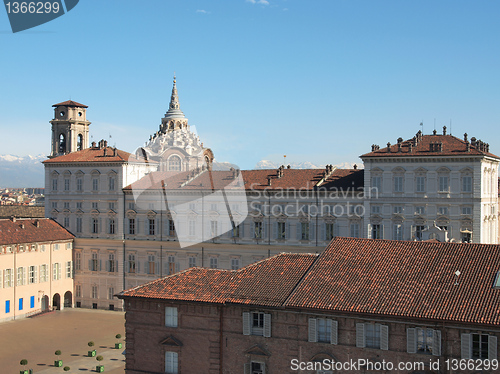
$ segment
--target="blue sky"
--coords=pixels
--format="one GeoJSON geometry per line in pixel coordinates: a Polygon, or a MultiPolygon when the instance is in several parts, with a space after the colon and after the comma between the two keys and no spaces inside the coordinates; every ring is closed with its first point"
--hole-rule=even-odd
{"type": "Polygon", "coordinates": [[[72,11],[52,22],[12,35],[6,12],[0,8],[0,43],[1,51],[0,108],[1,154],[49,154],[53,104],[70,98],[87,105],[93,139],[109,138],[119,148],[132,152],[154,133],[168,107],[173,73],[176,71],[181,108],[207,147],[212,148],[218,161],[230,161],[244,168],[252,168],[262,158],[280,162],[286,153],[288,162],[310,161],[317,164],[359,162],[358,156],[371,150],[371,144],[395,143],[398,137],[411,138],[424,122],[424,134],[451,124],[452,134],[462,137],[464,132],[489,143],[492,153],[500,154],[499,128],[500,115],[500,1],[304,0],[188,0],[176,1],[82,0],[72,11]]]}

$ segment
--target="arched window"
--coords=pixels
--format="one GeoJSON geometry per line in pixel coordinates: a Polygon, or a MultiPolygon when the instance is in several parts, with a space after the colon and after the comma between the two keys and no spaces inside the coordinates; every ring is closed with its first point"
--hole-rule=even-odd
{"type": "Polygon", "coordinates": [[[66,151],[66,139],[65,135],[61,133],[59,137],[59,153],[65,153],[66,151]]]}
{"type": "Polygon", "coordinates": [[[77,138],[77,151],[79,151],[83,149],[83,137],[80,133],[77,138]]]}
{"type": "Polygon", "coordinates": [[[173,155],[175,156],[171,156],[168,161],[168,171],[181,171],[181,161],[180,157],[173,155]]]}

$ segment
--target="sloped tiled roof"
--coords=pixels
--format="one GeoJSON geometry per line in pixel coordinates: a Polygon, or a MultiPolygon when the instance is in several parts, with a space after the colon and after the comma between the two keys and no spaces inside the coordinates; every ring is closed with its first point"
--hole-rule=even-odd
{"type": "Polygon", "coordinates": [[[15,222],[9,219],[0,219],[0,245],[4,245],[20,243],[32,243],[52,241],[67,240],[73,239],[74,235],[69,232],[55,221],[51,219],[46,218],[44,219],[16,219],[15,222]]]}
{"type": "Polygon", "coordinates": [[[45,208],[42,206],[13,205],[0,205],[0,219],[5,218],[15,217],[22,218],[45,218],[45,208]]]}
{"type": "MultiPolygon", "coordinates": [[[[124,188],[126,190],[146,189],[157,190],[162,189],[162,180],[166,189],[175,189],[182,188],[188,190],[205,189],[242,188],[232,184],[235,180],[231,171],[205,171],[191,179],[189,171],[185,172],[154,172],[147,175],[138,181],[124,188]]],[[[241,170],[241,176],[246,190],[267,190],[294,189],[304,191],[312,191],[322,179],[324,174],[324,169],[284,169],[282,178],[278,178],[275,170],[266,170],[241,170]],[[268,178],[271,178],[271,186],[268,185],[268,178]]],[[[319,185],[326,189],[354,187],[355,188],[362,187],[364,182],[363,177],[365,171],[358,169],[335,169],[328,178],[319,185]]]]}
{"type": "Polygon", "coordinates": [[[77,107],[88,108],[88,106],[79,103],[71,100],[70,100],[56,104],[53,105],[53,107],[66,106],[73,107],[77,107]]]}
{"type": "MultiPolygon", "coordinates": [[[[116,150],[116,154],[114,155],[115,148],[109,147],[104,147],[100,148],[96,147],[92,147],[83,150],[66,154],[43,161],[44,164],[61,163],[69,163],[86,162],[90,163],[101,162],[116,162],[120,163],[131,162],[144,162],[139,160],[133,155],[127,152],[117,149],[116,150]]],[[[157,162],[150,161],[150,163],[155,163],[157,162]]]]}
{"type": "Polygon", "coordinates": [[[500,268],[500,245],[399,241],[345,238],[338,237],[333,239],[322,255],[304,254],[282,254],[235,271],[194,268],[123,292],[120,297],[143,297],[159,299],[200,301],[214,303],[235,303],[262,306],[357,314],[375,316],[384,316],[484,324],[500,324],[500,290],[493,287],[496,275],[500,268]]]}
{"type": "Polygon", "coordinates": [[[480,146],[475,146],[470,143],[470,150],[467,151],[466,141],[451,135],[437,135],[422,135],[420,139],[415,146],[412,145],[410,153],[410,144],[414,141],[411,139],[401,142],[401,151],[398,150],[398,144],[392,144],[388,150],[387,146],[381,147],[379,149],[362,155],[361,158],[382,157],[415,157],[438,156],[475,156],[479,155],[500,158],[488,151],[482,150],[480,146]],[[431,149],[431,143],[442,143],[442,149],[431,149]]]}

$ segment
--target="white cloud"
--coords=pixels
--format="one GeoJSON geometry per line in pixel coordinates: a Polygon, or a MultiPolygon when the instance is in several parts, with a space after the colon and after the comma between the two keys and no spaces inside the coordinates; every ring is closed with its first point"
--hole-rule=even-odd
{"type": "Polygon", "coordinates": [[[198,9],[197,11],[196,9],[196,13],[199,13],[207,14],[211,13],[207,11],[202,9],[198,9]]]}
{"type": "Polygon", "coordinates": [[[269,1],[265,0],[246,0],[246,2],[249,2],[253,4],[256,4],[269,5],[269,1]]]}

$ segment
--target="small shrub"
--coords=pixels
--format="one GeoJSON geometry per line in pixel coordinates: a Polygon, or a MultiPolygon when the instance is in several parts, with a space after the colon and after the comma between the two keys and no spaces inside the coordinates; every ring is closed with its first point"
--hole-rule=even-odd
{"type": "Polygon", "coordinates": [[[55,353],[55,355],[59,356],[60,354],[61,356],[61,350],[56,350],[55,353]]]}
{"type": "Polygon", "coordinates": [[[97,357],[96,355],[96,360],[100,362],[101,361],[103,360],[103,356],[99,355],[97,357]]]}
{"type": "Polygon", "coordinates": [[[89,341],[88,344],[89,347],[93,347],[95,345],[93,341],[89,341]]]}
{"type": "Polygon", "coordinates": [[[69,371],[70,369],[70,367],[68,366],[66,366],[62,369],[65,371],[69,371]]]}
{"type": "Polygon", "coordinates": [[[28,364],[28,360],[27,359],[23,359],[20,361],[20,365],[26,366],[28,364]]]}
{"type": "Polygon", "coordinates": [[[117,334],[115,337],[116,339],[120,339],[122,337],[121,334],[117,334]]]}

